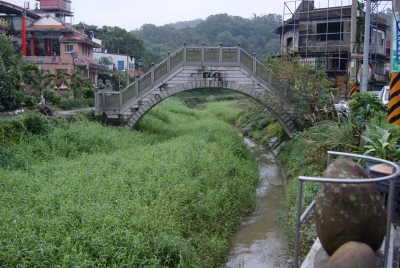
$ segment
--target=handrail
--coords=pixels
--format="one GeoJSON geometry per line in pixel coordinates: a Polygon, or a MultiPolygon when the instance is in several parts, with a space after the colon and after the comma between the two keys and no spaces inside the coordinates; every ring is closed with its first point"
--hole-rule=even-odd
{"type": "MultiPolygon", "coordinates": [[[[392,162],[385,160],[369,156],[342,152],[328,151],[327,165],[330,165],[332,155],[349,157],[375,161],[375,162],[387,164],[393,167],[394,171],[391,175],[381,177],[377,178],[371,178],[352,180],[348,179],[326,178],[320,178],[303,176],[299,176],[298,186],[297,205],[296,225],[295,238],[295,247],[293,261],[293,267],[296,268],[298,267],[298,260],[299,242],[300,230],[301,224],[314,206],[315,204],[315,198],[313,201],[306,209],[304,213],[300,215],[301,211],[302,195],[302,187],[304,181],[317,182],[325,182],[355,184],[377,182],[390,180],[390,186],[389,191],[388,200],[393,200],[394,191],[395,183],[395,178],[399,177],[400,171],[400,167],[396,164],[392,162]]],[[[384,256],[384,267],[386,267],[388,262],[389,239],[390,235],[392,214],[392,202],[388,202],[388,208],[386,226],[386,234],[384,256]]]]}
{"type": "MultiPolygon", "coordinates": [[[[136,78],[135,81],[130,84],[125,88],[119,91],[118,94],[120,94],[118,106],[119,106],[119,111],[126,109],[129,99],[137,97],[141,92],[145,92],[164,80],[166,75],[170,74],[175,70],[184,66],[203,66],[204,64],[208,64],[222,66],[234,66],[244,68],[257,78],[263,80],[261,82],[266,86],[274,90],[274,93],[280,95],[279,91],[273,89],[268,78],[257,74],[257,66],[267,69],[264,65],[256,59],[256,54],[252,56],[241,48],[240,44],[234,47],[222,47],[222,44],[217,47],[199,46],[186,46],[186,43],[173,54],[168,53],[168,57],[164,60],[156,65],[153,64],[151,69],[140,77],[136,78]],[[210,61],[205,58],[206,51],[211,49],[217,51],[219,59],[210,61]],[[196,49],[200,60],[187,60],[187,52],[196,49]],[[228,50],[236,53],[236,60],[224,60],[223,55],[228,50]],[[182,59],[172,64],[171,59],[178,55],[179,53],[183,54],[182,59]],[[241,61],[242,54],[250,59],[248,59],[251,68],[241,61]],[[166,65],[166,73],[164,69],[156,75],[156,72],[163,64],[166,65]],[[145,82],[145,85],[139,89],[139,85],[145,82]],[[126,97],[121,97],[126,93],[126,97]]],[[[108,108],[115,111],[116,105],[108,108]]],[[[105,107],[98,107],[104,111],[108,109],[105,107]]],[[[102,91],[102,94],[106,94],[107,91],[102,91]]],[[[99,101],[98,104],[103,103],[99,101]]]]}

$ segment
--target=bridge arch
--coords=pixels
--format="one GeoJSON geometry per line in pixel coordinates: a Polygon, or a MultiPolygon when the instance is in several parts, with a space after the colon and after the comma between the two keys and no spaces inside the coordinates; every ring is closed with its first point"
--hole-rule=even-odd
{"type": "Polygon", "coordinates": [[[270,73],[268,69],[255,59],[255,55],[251,56],[242,50],[240,46],[227,48],[221,46],[217,47],[189,47],[185,45],[180,50],[172,55],[168,54],[168,58],[156,66],[152,65],[151,70],[119,92],[103,90],[96,91],[96,101],[95,112],[96,116],[105,116],[110,123],[132,128],[150,109],[163,100],[180,92],[200,88],[224,88],[239,92],[255,99],[264,105],[269,112],[274,115],[285,131],[290,137],[296,130],[295,120],[299,115],[293,110],[292,105],[284,96],[271,85],[270,73]]]}

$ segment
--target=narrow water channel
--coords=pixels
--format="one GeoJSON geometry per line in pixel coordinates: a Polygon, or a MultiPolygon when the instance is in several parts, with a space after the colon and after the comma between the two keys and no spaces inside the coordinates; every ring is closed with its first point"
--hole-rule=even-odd
{"type": "Polygon", "coordinates": [[[287,261],[290,257],[288,251],[288,246],[284,238],[282,228],[275,221],[277,210],[284,210],[284,179],[282,171],[276,160],[273,153],[264,150],[247,138],[244,138],[245,143],[257,159],[259,164],[260,184],[257,190],[258,205],[256,209],[242,225],[238,230],[236,234],[231,241],[231,249],[226,266],[228,268],[261,268],[292,267],[287,261]]]}

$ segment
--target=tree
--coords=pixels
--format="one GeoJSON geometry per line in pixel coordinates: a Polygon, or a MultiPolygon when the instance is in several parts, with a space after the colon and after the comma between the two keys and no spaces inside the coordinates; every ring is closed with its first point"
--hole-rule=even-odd
{"type": "Polygon", "coordinates": [[[273,32],[275,29],[281,26],[282,16],[271,14],[259,16],[255,15],[250,19],[224,14],[208,16],[205,20],[198,21],[193,27],[187,27],[181,28],[172,24],[161,26],[157,26],[150,24],[145,24],[139,29],[130,32],[143,40],[147,48],[145,56],[135,54],[137,60],[142,61],[146,67],[153,62],[156,63],[159,61],[149,60],[148,56],[152,53],[165,58],[168,52],[172,53],[179,49],[185,41],[188,46],[199,46],[203,43],[207,46],[218,46],[220,42],[225,46],[236,46],[239,42],[242,48],[250,53],[257,53],[257,58],[264,58],[267,53],[272,52],[279,51],[279,36],[273,32]],[[273,42],[266,46],[272,40],[277,40],[277,42],[273,42]]]}
{"type": "Polygon", "coordinates": [[[12,63],[12,56],[13,56],[15,52],[11,44],[9,44],[7,39],[5,36],[0,34],[0,50],[2,61],[6,70],[7,70],[11,67],[12,63]]]}
{"type": "Polygon", "coordinates": [[[95,61],[99,63],[101,65],[107,67],[113,64],[113,61],[111,56],[103,56],[98,59],[95,59],[95,61]]]}
{"type": "Polygon", "coordinates": [[[70,76],[67,71],[68,70],[62,69],[56,69],[52,80],[55,87],[56,87],[57,93],[62,85],[70,86],[69,85],[69,76],[70,76]]]}
{"type": "Polygon", "coordinates": [[[40,67],[37,67],[34,71],[34,73],[32,81],[32,88],[33,88],[37,91],[39,91],[39,101],[43,106],[45,103],[45,99],[43,95],[43,90],[48,87],[51,83],[54,77],[54,75],[48,70],[44,70],[40,67]]]}
{"type": "Polygon", "coordinates": [[[279,53],[280,47],[280,41],[277,39],[270,39],[272,40],[268,41],[264,47],[265,51],[268,53],[279,53]]]}
{"type": "Polygon", "coordinates": [[[2,54],[4,53],[0,52],[0,73],[2,73],[6,72],[6,70],[4,62],[2,56],[2,54]]]}
{"type": "Polygon", "coordinates": [[[270,55],[263,64],[271,67],[272,85],[285,96],[283,97],[290,99],[293,104],[293,109],[297,111],[308,118],[314,113],[330,105],[330,97],[338,91],[330,88],[329,84],[330,82],[323,68],[317,68],[313,65],[303,61],[301,61],[300,57],[293,57],[290,55],[284,55],[281,57],[274,58],[270,55]]]}
{"type": "Polygon", "coordinates": [[[9,110],[14,109],[19,107],[22,99],[23,97],[22,93],[15,90],[13,86],[11,77],[6,75],[8,74],[3,72],[4,73],[0,73],[0,111],[4,109],[9,110]]]}
{"type": "Polygon", "coordinates": [[[234,46],[236,45],[236,41],[234,37],[232,36],[231,32],[227,31],[226,31],[219,33],[217,37],[216,38],[217,42],[221,43],[225,46],[234,46]]]}
{"type": "Polygon", "coordinates": [[[75,67],[72,71],[69,77],[70,81],[69,85],[70,85],[72,92],[73,98],[80,98],[81,96],[81,89],[84,82],[84,80],[82,70],[78,69],[80,68],[75,67]]]}
{"type": "Polygon", "coordinates": [[[33,79],[33,77],[31,73],[33,71],[37,68],[37,64],[24,62],[21,54],[13,54],[11,62],[11,66],[8,72],[12,78],[12,83],[15,89],[15,90],[19,91],[26,86],[26,84],[31,82],[33,79]]]}

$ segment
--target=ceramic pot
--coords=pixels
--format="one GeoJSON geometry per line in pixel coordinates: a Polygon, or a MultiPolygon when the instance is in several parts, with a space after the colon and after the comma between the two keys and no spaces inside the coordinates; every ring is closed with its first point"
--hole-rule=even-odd
{"type": "MultiPolygon", "coordinates": [[[[393,168],[391,166],[384,164],[376,164],[370,165],[365,167],[366,171],[369,173],[372,178],[377,178],[390,175],[393,171],[393,168]]],[[[400,176],[398,176],[395,181],[395,185],[393,201],[393,211],[392,218],[396,220],[400,220],[400,176]]],[[[385,201],[385,207],[387,203],[387,197],[389,193],[390,181],[385,181],[377,182],[378,188],[385,201]]],[[[400,166],[400,163],[396,163],[396,164],[400,166]]]]}

